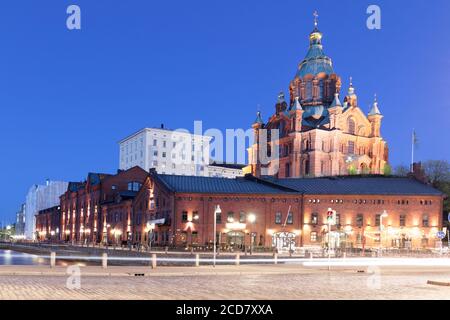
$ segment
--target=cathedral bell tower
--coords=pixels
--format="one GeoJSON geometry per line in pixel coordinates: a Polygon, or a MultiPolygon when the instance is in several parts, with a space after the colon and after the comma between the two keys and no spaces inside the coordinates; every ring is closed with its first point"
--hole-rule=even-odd
{"type": "Polygon", "coordinates": [[[251,172],[253,176],[260,177],[261,175],[261,163],[259,155],[260,151],[260,130],[264,127],[264,123],[261,116],[261,112],[257,111],[257,116],[253,124],[252,125],[254,137],[254,144],[252,148],[251,159],[249,159],[251,164],[251,172]]]}
{"type": "Polygon", "coordinates": [[[378,104],[376,94],[375,97],[373,104],[369,113],[367,117],[371,124],[371,137],[380,137],[381,135],[380,129],[381,127],[381,121],[383,117],[378,107],[378,104]]]}

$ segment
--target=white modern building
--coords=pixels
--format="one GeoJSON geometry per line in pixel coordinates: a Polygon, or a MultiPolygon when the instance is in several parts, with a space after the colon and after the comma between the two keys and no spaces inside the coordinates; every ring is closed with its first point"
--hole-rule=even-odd
{"type": "Polygon", "coordinates": [[[171,130],[165,129],[162,124],[161,128],[145,128],[123,139],[119,142],[120,154],[119,153],[120,160],[119,169],[126,170],[137,165],[147,171],[153,168],[160,174],[166,174],[196,176],[208,176],[230,178],[243,175],[243,166],[236,165],[210,164],[211,159],[210,154],[210,145],[212,137],[194,134],[185,131],[171,130]]]}
{"type": "Polygon", "coordinates": [[[168,130],[161,126],[161,128],[145,128],[125,138],[119,142],[120,150],[120,162],[119,169],[126,170],[135,166],[139,166],[147,171],[154,167],[158,173],[163,174],[188,175],[199,176],[208,176],[207,167],[209,163],[210,145],[211,137],[193,134],[183,131],[173,130],[168,130]]]}
{"type": "Polygon", "coordinates": [[[16,214],[15,231],[15,235],[18,236],[24,236],[25,230],[25,204],[22,204],[20,207],[19,211],[16,214]]]}
{"type": "Polygon", "coordinates": [[[60,196],[67,191],[68,183],[60,181],[53,181],[47,180],[45,185],[33,185],[27,194],[25,205],[25,239],[33,240],[36,238],[35,231],[36,222],[35,217],[39,212],[41,210],[53,207],[60,204],[60,196]]]}
{"type": "Polygon", "coordinates": [[[234,179],[235,177],[244,175],[244,171],[243,169],[247,166],[245,165],[234,164],[218,163],[214,162],[208,166],[208,176],[213,177],[218,177],[234,179]]]}

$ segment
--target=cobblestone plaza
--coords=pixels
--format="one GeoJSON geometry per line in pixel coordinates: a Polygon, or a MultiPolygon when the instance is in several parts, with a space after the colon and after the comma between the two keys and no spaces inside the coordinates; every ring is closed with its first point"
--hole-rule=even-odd
{"type": "Polygon", "coordinates": [[[0,275],[0,299],[46,300],[57,299],[79,299],[86,300],[129,299],[147,300],[164,299],[187,299],[198,300],[221,299],[265,299],[278,300],[301,299],[377,299],[385,300],[400,299],[450,299],[450,287],[429,285],[427,281],[450,280],[450,270],[440,270],[412,268],[407,272],[393,269],[382,269],[379,278],[368,272],[362,273],[355,269],[340,270],[328,272],[322,269],[300,269],[296,272],[284,272],[278,267],[262,268],[261,273],[240,271],[231,266],[228,274],[221,273],[214,275],[201,272],[197,275],[169,275],[165,274],[141,277],[120,275],[114,276],[95,275],[91,276],[81,276],[80,289],[69,289],[66,285],[68,276],[58,275],[0,275]]]}

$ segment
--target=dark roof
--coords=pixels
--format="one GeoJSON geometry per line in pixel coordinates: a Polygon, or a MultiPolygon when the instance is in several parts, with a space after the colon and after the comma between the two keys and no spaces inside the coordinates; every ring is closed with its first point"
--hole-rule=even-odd
{"type": "Polygon", "coordinates": [[[38,214],[44,214],[60,211],[60,206],[58,205],[56,206],[54,206],[49,208],[43,209],[38,212],[38,214]]]}
{"type": "Polygon", "coordinates": [[[380,195],[443,195],[440,191],[426,184],[420,182],[412,178],[398,177],[391,177],[379,176],[375,177],[353,176],[347,176],[343,177],[315,178],[301,178],[279,179],[265,177],[261,178],[291,189],[307,194],[338,194],[347,195],[357,194],[365,195],[369,194],[380,195]]]}
{"type": "Polygon", "coordinates": [[[90,185],[97,185],[101,183],[101,181],[110,176],[111,176],[111,174],[97,173],[89,173],[88,176],[88,178],[90,185]]]}
{"type": "Polygon", "coordinates": [[[228,194],[266,194],[297,193],[293,190],[289,190],[281,186],[272,185],[264,181],[249,178],[240,177],[233,179],[214,177],[185,176],[157,174],[156,177],[171,191],[183,193],[205,193],[228,194]]]}
{"type": "Polygon", "coordinates": [[[224,168],[237,169],[242,169],[247,166],[242,164],[223,163],[218,163],[214,162],[209,165],[211,166],[220,167],[224,168]]]}
{"type": "Polygon", "coordinates": [[[68,187],[68,191],[73,192],[75,192],[79,190],[83,187],[84,187],[84,183],[82,182],[69,182],[68,187]]]}
{"type": "Polygon", "coordinates": [[[185,193],[241,194],[315,194],[319,195],[323,194],[348,195],[429,195],[438,196],[443,195],[440,191],[426,184],[420,182],[412,178],[400,177],[372,176],[352,176],[320,178],[301,178],[279,179],[268,177],[256,178],[250,175],[233,179],[214,177],[184,176],[157,174],[153,173],[154,177],[162,183],[170,190],[174,192],[185,193]]]}

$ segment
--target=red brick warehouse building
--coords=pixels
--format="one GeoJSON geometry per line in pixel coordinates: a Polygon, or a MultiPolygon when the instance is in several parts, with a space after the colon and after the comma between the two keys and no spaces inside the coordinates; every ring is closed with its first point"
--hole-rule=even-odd
{"type": "Polygon", "coordinates": [[[61,211],[59,205],[47,209],[41,210],[36,216],[36,239],[39,241],[58,241],[60,238],[60,227],[61,211]]]}
{"type": "Polygon", "coordinates": [[[120,243],[127,240],[131,233],[132,205],[132,200],[149,173],[138,167],[134,167],[124,171],[119,170],[117,175],[93,173],[89,173],[86,181],[78,183],[76,182],[69,183],[68,190],[60,197],[61,215],[61,239],[68,242],[91,243],[120,243]]]}
{"type": "Polygon", "coordinates": [[[211,244],[213,240],[214,210],[218,204],[223,212],[217,218],[217,239],[223,246],[244,248],[252,243],[256,246],[281,249],[290,247],[319,246],[328,246],[328,229],[326,218],[328,207],[337,211],[337,224],[331,228],[331,245],[342,247],[377,247],[381,245],[385,247],[410,248],[435,247],[436,233],[442,228],[442,210],[443,194],[427,185],[411,178],[375,176],[365,177],[356,176],[325,178],[310,178],[286,179],[246,177],[233,179],[164,175],[151,172],[134,200],[133,237],[134,242],[148,243],[151,233],[154,245],[170,245],[181,247],[211,244]],[[256,216],[255,223],[249,223],[249,214],[256,216]]]}

